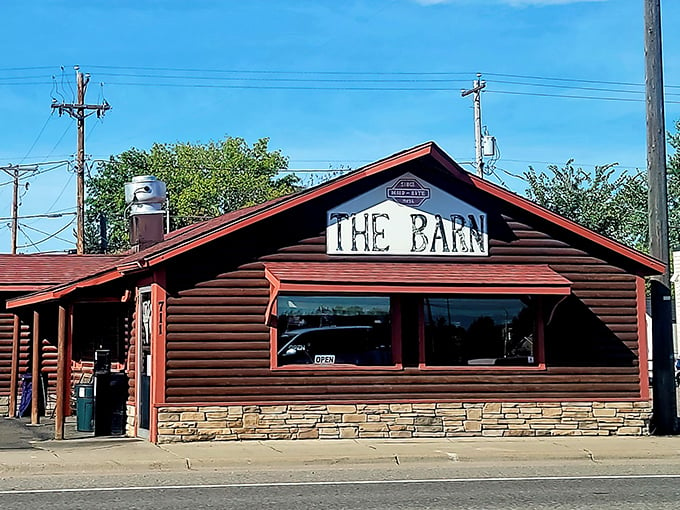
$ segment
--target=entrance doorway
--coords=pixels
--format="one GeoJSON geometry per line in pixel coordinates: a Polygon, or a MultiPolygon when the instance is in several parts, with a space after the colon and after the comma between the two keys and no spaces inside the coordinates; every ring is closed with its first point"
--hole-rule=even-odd
{"type": "Polygon", "coordinates": [[[150,417],[150,397],[152,370],[152,362],[151,343],[152,325],[151,321],[152,315],[152,296],[150,287],[139,288],[138,310],[137,311],[138,323],[136,367],[137,393],[137,436],[149,439],[150,417]]]}

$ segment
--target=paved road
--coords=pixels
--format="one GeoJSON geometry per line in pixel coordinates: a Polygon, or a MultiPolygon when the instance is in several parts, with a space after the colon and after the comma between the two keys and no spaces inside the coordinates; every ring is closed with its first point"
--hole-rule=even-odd
{"type": "Polygon", "coordinates": [[[77,508],[108,509],[112,508],[167,509],[199,508],[204,509],[255,508],[285,510],[310,508],[341,509],[351,508],[396,509],[428,508],[433,509],[469,508],[498,509],[583,509],[587,508],[610,509],[654,509],[675,507],[680,497],[680,490],[677,477],[658,476],[654,477],[592,478],[582,477],[574,478],[488,479],[398,480],[394,481],[362,480],[347,482],[294,482],[279,484],[266,483],[253,485],[161,487],[129,489],[85,490],[13,494],[3,494],[4,508],[49,508],[54,509],[77,508]]]}
{"type": "Polygon", "coordinates": [[[69,508],[108,509],[112,508],[167,509],[202,508],[208,509],[255,508],[283,510],[313,508],[330,509],[352,508],[393,509],[427,508],[432,509],[468,508],[501,509],[646,509],[675,508],[680,500],[680,465],[620,463],[602,464],[577,462],[559,465],[536,463],[498,466],[478,465],[460,467],[422,466],[411,468],[331,468],[320,470],[294,470],[157,473],[142,475],[49,475],[0,479],[0,498],[3,509],[49,508],[60,509],[69,508]]]}

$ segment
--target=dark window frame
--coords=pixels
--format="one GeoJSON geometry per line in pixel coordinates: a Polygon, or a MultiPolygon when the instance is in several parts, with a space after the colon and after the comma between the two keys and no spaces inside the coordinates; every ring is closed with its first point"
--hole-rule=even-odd
{"type": "MultiPolygon", "coordinates": [[[[402,371],[405,367],[403,361],[403,339],[401,334],[402,308],[401,297],[404,293],[356,292],[349,293],[341,292],[333,292],[334,288],[330,286],[322,291],[307,292],[285,291],[277,294],[273,300],[270,309],[271,317],[267,317],[267,322],[270,327],[270,368],[274,371],[341,371],[345,370],[377,372],[382,371],[402,371]],[[294,364],[278,365],[279,340],[276,322],[277,312],[277,298],[283,296],[306,296],[304,295],[349,296],[373,296],[390,297],[390,316],[392,335],[392,365],[317,364],[294,364]]],[[[416,311],[418,326],[417,344],[418,350],[418,363],[416,369],[424,371],[436,371],[449,373],[462,372],[502,372],[506,371],[521,372],[546,371],[544,341],[543,296],[536,294],[528,294],[535,302],[534,312],[535,318],[535,327],[534,364],[500,365],[427,365],[426,360],[424,298],[430,294],[417,293],[418,306],[416,311]]],[[[451,292],[447,294],[436,294],[442,297],[446,296],[486,298],[490,297],[509,298],[527,294],[490,294],[482,293],[475,295],[451,292]]]]}
{"type": "Polygon", "coordinates": [[[419,369],[429,371],[463,372],[512,371],[546,371],[544,340],[545,327],[543,317],[543,296],[534,294],[500,294],[496,295],[484,294],[475,295],[451,293],[447,296],[466,297],[471,299],[498,298],[515,298],[521,296],[529,296],[534,302],[534,364],[498,365],[427,365],[426,360],[425,314],[424,310],[425,296],[420,296],[419,305],[419,336],[418,340],[419,350],[419,369]]]}
{"type": "Polygon", "coordinates": [[[391,353],[392,365],[359,365],[343,363],[325,364],[291,364],[279,365],[278,354],[280,348],[277,323],[278,319],[278,299],[273,300],[271,310],[274,320],[274,324],[270,324],[270,368],[275,371],[338,371],[349,370],[388,371],[403,370],[403,365],[401,359],[401,334],[399,322],[401,316],[398,300],[393,295],[378,293],[352,293],[314,292],[284,292],[276,297],[287,296],[339,296],[374,297],[385,297],[389,299],[390,307],[391,353]]]}

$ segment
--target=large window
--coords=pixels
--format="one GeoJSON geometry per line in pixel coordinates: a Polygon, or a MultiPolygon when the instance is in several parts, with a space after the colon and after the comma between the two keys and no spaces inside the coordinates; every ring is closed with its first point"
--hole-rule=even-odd
{"type": "Polygon", "coordinates": [[[536,365],[536,313],[531,298],[527,297],[423,297],[424,331],[424,348],[425,364],[429,366],[520,365],[536,365]]]}
{"type": "Polygon", "coordinates": [[[277,365],[324,365],[389,366],[394,365],[392,350],[391,310],[389,297],[371,296],[279,295],[277,301],[277,365]]]}

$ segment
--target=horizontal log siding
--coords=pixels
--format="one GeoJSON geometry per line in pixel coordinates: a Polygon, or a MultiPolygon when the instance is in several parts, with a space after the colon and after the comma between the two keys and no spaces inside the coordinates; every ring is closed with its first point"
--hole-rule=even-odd
{"type": "MultiPolygon", "coordinates": [[[[569,245],[512,218],[504,216],[504,241],[490,236],[490,257],[457,260],[461,263],[504,263],[521,264],[546,263],[573,282],[573,296],[558,305],[553,314],[553,323],[546,328],[546,356],[548,364],[546,371],[507,370],[497,371],[480,368],[478,372],[406,369],[399,371],[331,370],[270,371],[269,328],[263,324],[269,292],[262,261],[327,261],[324,235],[315,235],[244,265],[233,264],[234,270],[179,289],[170,289],[167,313],[167,403],[211,402],[218,403],[331,402],[469,401],[488,400],[526,401],[535,400],[634,399],[640,397],[637,355],[636,293],[635,277],[591,254],[569,245]]],[[[206,265],[205,254],[183,262],[182,269],[189,264],[206,265]]],[[[558,297],[550,297],[545,316],[550,315],[558,297]]],[[[354,260],[378,261],[378,258],[350,258],[354,260]]],[[[437,263],[421,256],[420,261],[437,263]]],[[[409,260],[401,256],[389,260],[409,260]]]]}
{"type": "MultiPolygon", "coordinates": [[[[10,388],[11,370],[12,342],[13,340],[13,314],[5,312],[0,312],[0,396],[8,396],[10,388]]],[[[29,357],[30,329],[28,325],[22,323],[21,327],[20,344],[20,353],[19,374],[25,373],[28,366],[29,357]]],[[[19,382],[16,389],[20,390],[20,384],[19,382]]]]}

